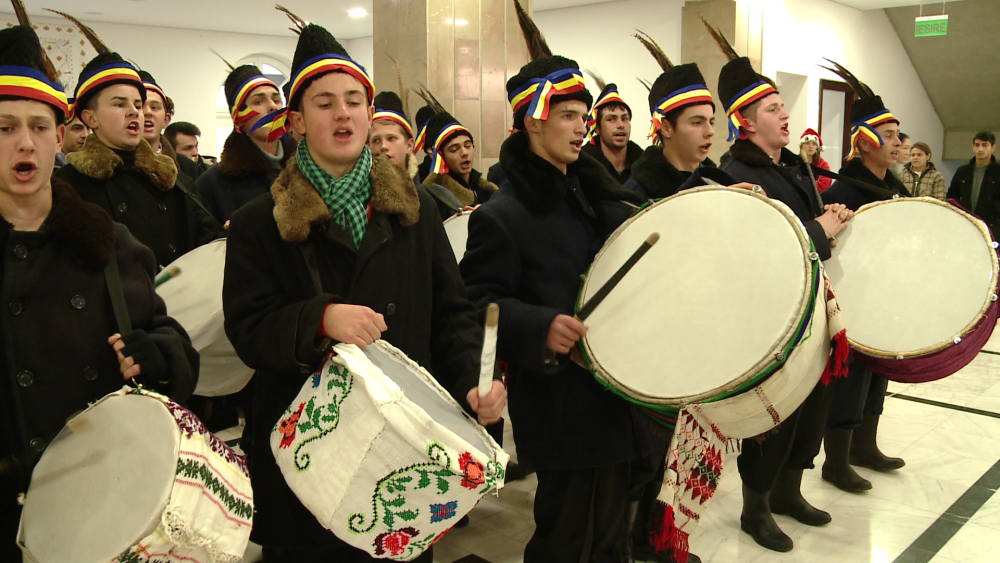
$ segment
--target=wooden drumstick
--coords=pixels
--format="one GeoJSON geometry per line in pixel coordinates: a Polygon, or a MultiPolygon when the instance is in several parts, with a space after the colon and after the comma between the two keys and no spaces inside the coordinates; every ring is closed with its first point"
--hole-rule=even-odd
{"type": "Polygon", "coordinates": [[[180,275],[181,269],[177,266],[170,266],[158,275],[156,276],[155,281],[155,287],[159,287],[164,283],[180,275]]]}
{"type": "MultiPolygon", "coordinates": [[[[574,317],[583,322],[621,281],[624,277],[648,251],[651,247],[657,243],[660,236],[658,232],[652,232],[622,266],[616,271],[580,309],[574,317]]],[[[546,358],[546,363],[554,363],[556,354],[549,349],[546,358]]]]}
{"type": "MultiPolygon", "coordinates": [[[[499,308],[496,303],[492,303],[487,307],[484,335],[484,341],[481,359],[481,369],[479,377],[478,390],[479,399],[482,399],[489,395],[492,389],[493,381],[493,376],[496,359],[497,333],[498,327],[499,308]]],[[[478,418],[481,424],[486,425],[482,418],[478,418]]]]}

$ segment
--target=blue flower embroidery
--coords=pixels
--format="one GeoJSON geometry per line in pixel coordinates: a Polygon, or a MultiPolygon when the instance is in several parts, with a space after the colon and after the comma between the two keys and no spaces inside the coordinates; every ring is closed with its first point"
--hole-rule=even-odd
{"type": "Polygon", "coordinates": [[[457,501],[451,501],[444,504],[430,504],[431,518],[431,523],[435,523],[452,518],[456,515],[457,505],[457,501]]]}

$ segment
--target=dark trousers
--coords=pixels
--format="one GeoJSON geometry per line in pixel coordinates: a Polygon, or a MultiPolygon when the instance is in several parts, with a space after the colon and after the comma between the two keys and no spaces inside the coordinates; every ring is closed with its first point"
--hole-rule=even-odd
{"type": "Polygon", "coordinates": [[[813,468],[813,461],[820,449],[826,428],[832,395],[831,388],[841,381],[833,380],[828,387],[819,381],[802,406],[779,425],[776,431],[766,434],[762,437],[742,440],[741,453],[737,460],[739,471],[744,483],[756,492],[762,494],[771,490],[782,467],[805,470],[813,468]]]}
{"type": "Polygon", "coordinates": [[[670,436],[667,436],[664,442],[657,443],[653,453],[648,456],[640,458],[632,462],[630,479],[631,483],[630,501],[638,503],[637,510],[630,537],[633,545],[651,546],[651,536],[655,529],[655,500],[661,489],[665,470],[665,459],[670,443],[670,436]]]}
{"type": "Polygon", "coordinates": [[[534,505],[535,532],[525,547],[524,563],[622,563],[625,559],[625,543],[627,536],[630,467],[628,462],[595,468],[537,471],[538,483],[534,505]]]}
{"type": "MultiPolygon", "coordinates": [[[[326,550],[290,549],[263,547],[263,563],[367,563],[388,561],[384,559],[376,559],[359,550],[350,547],[345,544],[343,549],[326,550]]],[[[412,560],[416,563],[433,563],[432,548],[412,560]]]]}
{"type": "Polygon", "coordinates": [[[832,429],[848,430],[860,427],[864,416],[882,414],[888,381],[852,359],[849,368],[848,377],[831,383],[833,395],[829,416],[828,427],[832,429]]]}

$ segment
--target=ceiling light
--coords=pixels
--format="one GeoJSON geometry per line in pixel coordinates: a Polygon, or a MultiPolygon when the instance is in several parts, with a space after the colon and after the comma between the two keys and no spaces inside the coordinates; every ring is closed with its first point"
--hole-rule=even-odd
{"type": "Polygon", "coordinates": [[[369,14],[365,8],[353,8],[348,11],[349,16],[353,18],[361,18],[366,16],[369,14]]]}

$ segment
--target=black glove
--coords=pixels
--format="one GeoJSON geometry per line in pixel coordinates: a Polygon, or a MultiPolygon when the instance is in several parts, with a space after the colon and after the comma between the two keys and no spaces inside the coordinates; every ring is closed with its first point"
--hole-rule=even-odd
{"type": "Polygon", "coordinates": [[[170,378],[167,363],[162,353],[145,330],[138,329],[122,337],[122,341],[125,345],[121,352],[124,357],[132,357],[135,363],[140,366],[140,374],[133,380],[145,388],[150,388],[158,392],[164,393],[169,390],[170,378]]]}

